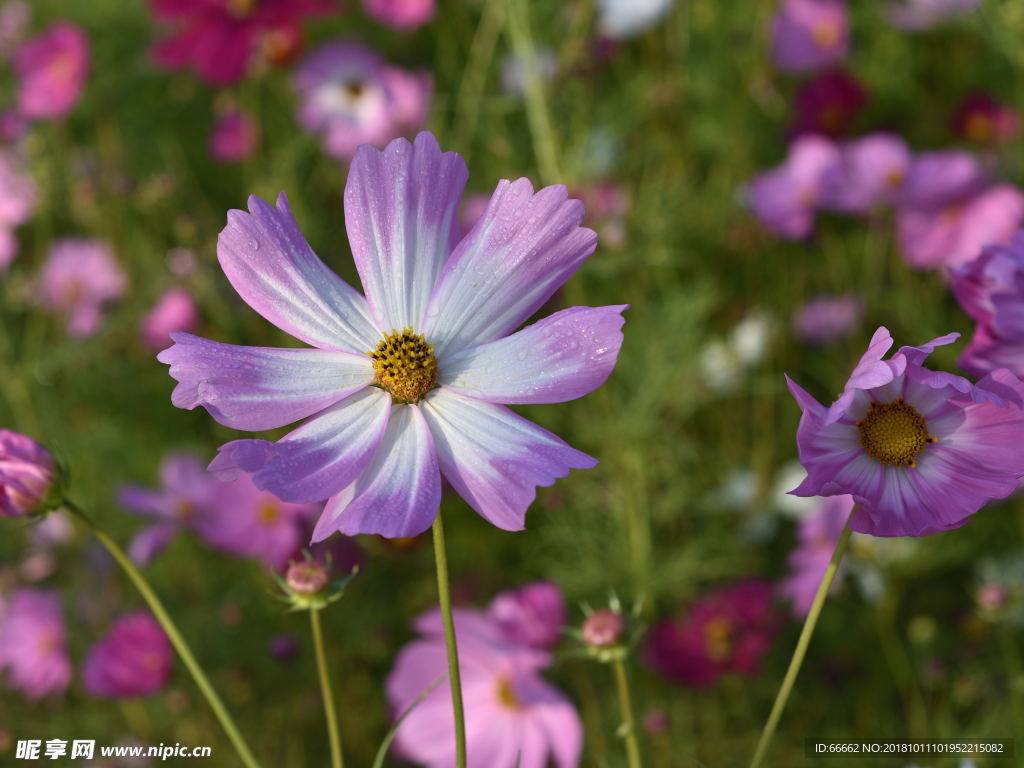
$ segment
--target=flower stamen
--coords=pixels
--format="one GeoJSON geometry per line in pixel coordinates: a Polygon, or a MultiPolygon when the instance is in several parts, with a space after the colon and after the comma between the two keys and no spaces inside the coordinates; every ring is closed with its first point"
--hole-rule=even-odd
{"type": "Polygon", "coordinates": [[[392,329],[370,354],[377,383],[397,400],[406,403],[415,403],[437,385],[437,363],[432,344],[428,343],[422,334],[415,333],[413,327],[407,327],[400,332],[392,329]]]}
{"type": "Polygon", "coordinates": [[[867,454],[884,465],[916,467],[916,458],[927,445],[938,441],[929,434],[926,420],[902,397],[887,403],[871,402],[865,416],[856,423],[860,436],[860,444],[867,454]]]}

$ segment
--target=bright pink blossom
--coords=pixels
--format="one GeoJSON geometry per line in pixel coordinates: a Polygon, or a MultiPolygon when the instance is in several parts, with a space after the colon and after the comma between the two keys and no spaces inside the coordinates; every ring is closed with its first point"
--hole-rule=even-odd
{"type": "Polygon", "coordinates": [[[161,691],[169,681],[173,668],[173,654],[171,645],[164,631],[148,612],[140,612],[121,617],[113,625],[107,635],[90,649],[86,658],[82,675],[86,691],[92,696],[105,699],[124,699],[151,696],[161,691]]]}
{"type": "Polygon", "coordinates": [[[380,23],[399,30],[412,30],[430,22],[436,13],[436,0],[363,0],[363,8],[367,15],[380,23]]]}
{"type": "Polygon", "coordinates": [[[59,119],[67,115],[78,101],[83,91],[90,63],[90,51],[87,37],[81,29],[70,22],[63,21],[57,23],[39,36],[25,42],[15,53],[14,66],[19,77],[18,108],[21,114],[30,119],[59,119]]]}
{"type": "Polygon", "coordinates": [[[142,321],[140,329],[143,340],[148,347],[156,352],[168,347],[173,343],[170,334],[177,331],[192,332],[197,329],[199,322],[199,314],[194,300],[189,292],[183,288],[175,287],[165,292],[142,321]]]}
{"type": "Polygon", "coordinates": [[[105,304],[122,296],[127,279],[106,245],[98,241],[81,238],[66,238],[54,242],[40,278],[41,300],[46,308],[66,316],[69,335],[79,337],[90,336],[98,330],[102,321],[102,309],[105,304]]]}
{"type": "Polygon", "coordinates": [[[9,685],[22,691],[30,700],[38,700],[48,695],[63,693],[71,679],[72,671],[67,649],[67,634],[58,593],[54,591],[28,588],[19,588],[6,597],[0,597],[0,671],[7,671],[9,685]]]}

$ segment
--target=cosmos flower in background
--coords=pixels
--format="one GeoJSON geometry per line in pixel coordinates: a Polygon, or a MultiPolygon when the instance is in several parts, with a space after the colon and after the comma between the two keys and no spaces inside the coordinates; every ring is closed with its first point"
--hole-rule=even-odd
{"type": "Polygon", "coordinates": [[[71,681],[72,669],[66,646],[66,627],[63,618],[59,594],[54,591],[30,588],[19,588],[0,600],[0,672],[6,672],[9,685],[22,691],[28,699],[35,701],[49,695],[62,693],[71,681]]]}
{"type": "MultiPolygon", "coordinates": [[[[797,530],[798,544],[790,553],[787,559],[788,576],[778,585],[778,592],[792,603],[793,615],[797,618],[804,618],[809,611],[816,593],[854,504],[853,497],[843,495],[829,497],[820,501],[817,508],[801,520],[797,530]]],[[[843,575],[842,565],[833,582],[832,591],[837,588],[843,575]]]]}
{"type": "Polygon", "coordinates": [[[490,196],[486,194],[481,194],[471,194],[464,197],[459,207],[458,219],[459,231],[463,236],[468,233],[485,212],[490,202],[490,196]]]}
{"type": "Polygon", "coordinates": [[[772,24],[772,50],[775,63],[780,70],[791,72],[812,72],[821,70],[836,64],[847,55],[849,47],[849,18],[845,3],[840,0],[783,0],[772,24]]]}
{"type": "Polygon", "coordinates": [[[85,337],[93,334],[101,327],[103,305],[120,297],[126,285],[126,278],[106,245],[99,241],[82,238],[65,238],[54,241],[39,278],[41,302],[46,309],[66,316],[68,333],[74,337],[85,337]]]}
{"type": "Polygon", "coordinates": [[[103,699],[124,699],[151,696],[161,691],[169,681],[173,668],[173,653],[169,640],[160,625],[146,612],[139,612],[120,617],[113,625],[106,636],[90,649],[85,661],[82,676],[85,689],[90,696],[103,699]]]}
{"type": "Polygon", "coordinates": [[[229,482],[217,482],[214,491],[213,502],[208,512],[195,518],[193,527],[208,545],[235,556],[259,559],[268,569],[281,570],[286,567],[290,558],[296,556],[303,544],[303,521],[315,517],[320,510],[318,506],[283,502],[271,493],[257,488],[247,474],[239,473],[229,482]]]}
{"type": "Polygon", "coordinates": [[[141,322],[140,331],[144,343],[155,352],[165,349],[173,343],[170,334],[175,331],[194,332],[199,324],[199,312],[192,295],[184,288],[174,287],[165,292],[141,322]]]}
{"type": "Polygon", "coordinates": [[[898,198],[911,163],[911,153],[904,140],[897,135],[885,133],[873,133],[840,145],[839,161],[827,170],[823,182],[822,208],[848,214],[869,214],[882,207],[894,204],[898,198]]]}
{"type": "Polygon", "coordinates": [[[441,152],[431,133],[421,133],[414,144],[397,139],[382,152],[366,145],[352,163],[345,190],[346,227],[366,299],[329,270],[305,243],[283,194],[275,207],[251,196],[248,213],[233,210],[218,243],[218,258],[230,282],[250,306],[279,327],[317,348],[283,349],[240,347],[175,333],[175,345],[158,356],[179,383],[171,397],[177,407],[203,407],[222,425],[250,431],[273,429],[307,417],[314,417],[276,443],[251,438],[224,444],[209,468],[228,477],[238,469],[251,473],[256,485],[289,502],[306,503],[330,499],[313,535],[319,541],[334,532],[379,534],[389,538],[415,536],[430,526],[439,510],[442,474],[475,511],[500,529],[521,530],[537,488],[597,462],[503,405],[575,400],[602,385],[613,369],[621,343],[624,306],[569,308],[516,332],[596,249],[596,234],[580,226],[584,208],[557,185],[535,192],[527,179],[500,182],[482,219],[456,244],[455,216],[468,172],[460,155],[441,152]]]}
{"type": "Polygon", "coordinates": [[[751,181],[746,190],[746,202],[764,226],[783,239],[798,240],[809,237],[813,233],[815,213],[823,194],[826,172],[839,162],[839,150],[833,142],[820,136],[810,135],[798,138],[791,143],[786,159],[780,166],[760,174],[751,181]]]}
{"type": "Polygon", "coordinates": [[[632,206],[629,194],[622,186],[611,180],[598,180],[580,188],[574,192],[585,203],[587,214],[586,223],[598,232],[602,245],[616,248],[623,247],[629,241],[626,220],[632,206]]]}
{"type": "Polygon", "coordinates": [[[795,335],[804,341],[814,344],[822,344],[849,336],[862,317],[864,308],[863,301],[858,295],[848,294],[840,296],[820,296],[802,305],[794,314],[791,321],[791,326],[795,335]]]}
{"type": "Polygon", "coordinates": [[[597,0],[598,32],[605,37],[618,40],[632,37],[656,25],[666,17],[674,4],[675,0],[597,0]]]}
{"type": "Polygon", "coordinates": [[[834,70],[820,74],[797,89],[794,101],[794,119],[789,132],[791,137],[814,134],[836,138],[846,134],[860,113],[868,98],[866,89],[859,80],[842,70],[834,70]]]}
{"type": "Polygon", "coordinates": [[[567,619],[564,599],[560,588],[555,583],[548,581],[537,581],[518,588],[500,593],[493,599],[487,611],[487,615],[510,641],[526,646],[542,650],[551,649],[561,641],[563,628],[567,619]]]}
{"type": "Polygon", "coordinates": [[[19,226],[29,220],[37,203],[38,191],[35,181],[23,170],[20,158],[14,151],[0,149],[0,274],[4,271],[16,255],[18,246],[14,231],[19,226]]]}
{"type": "Polygon", "coordinates": [[[87,37],[80,28],[69,22],[58,22],[40,35],[24,42],[14,54],[14,68],[19,80],[17,105],[19,113],[26,118],[34,120],[60,119],[66,116],[77,103],[82,95],[90,63],[90,51],[87,37]]]}
{"type": "Polygon", "coordinates": [[[808,477],[791,493],[801,496],[852,495],[858,506],[849,525],[853,531],[879,536],[921,536],[960,527],[988,501],[1005,498],[1016,490],[1024,471],[1024,453],[1018,450],[1024,431],[1024,383],[1004,369],[993,372],[974,384],[959,376],[930,370],[922,364],[936,347],[954,342],[959,334],[950,334],[917,347],[903,347],[887,361],[882,359],[894,342],[885,327],[878,329],[836,402],[826,409],[787,376],[788,386],[803,412],[797,434],[799,455],[808,477]]]}
{"type": "Polygon", "coordinates": [[[306,17],[319,17],[338,13],[339,6],[329,0],[210,0],[206,2],[191,0],[150,0],[150,6],[157,21],[172,28],[172,32],[155,46],[153,54],[158,64],[169,69],[191,68],[207,83],[218,86],[230,85],[243,79],[260,62],[284,63],[291,59],[301,46],[302,36],[301,24],[306,17]]]}
{"type": "Polygon", "coordinates": [[[418,130],[425,122],[431,100],[432,82],[430,73],[408,71],[389,65],[377,52],[356,41],[336,41],[321,45],[306,56],[299,64],[293,76],[293,83],[299,97],[298,120],[303,129],[319,137],[327,155],[348,161],[362,143],[382,145],[405,132],[418,130]]]}
{"type": "Polygon", "coordinates": [[[382,24],[398,30],[409,31],[429,23],[434,17],[436,13],[436,0],[363,0],[363,9],[367,16],[382,24]]]}
{"type": "MultiPolygon", "coordinates": [[[[550,654],[515,643],[486,615],[461,608],[455,615],[465,712],[469,765],[495,768],[544,768],[551,760],[559,768],[574,768],[579,764],[583,737],[581,720],[569,699],[539,675],[550,663],[550,654]]],[[[447,768],[454,764],[453,716],[447,679],[447,658],[440,612],[436,609],[418,618],[413,624],[420,637],[401,650],[385,684],[393,715],[396,719],[433,683],[437,687],[409,714],[396,731],[395,748],[402,757],[430,768],[447,768]]]]}
{"type": "Polygon", "coordinates": [[[889,5],[887,16],[890,22],[895,26],[908,31],[920,31],[931,27],[950,17],[967,14],[979,8],[981,0],[897,0],[889,5]]]}
{"type": "Polygon", "coordinates": [[[234,163],[245,159],[253,152],[259,141],[259,130],[251,116],[243,110],[235,108],[226,111],[218,117],[210,137],[208,148],[211,156],[218,161],[224,163],[234,163]]]}
{"type": "Polygon", "coordinates": [[[647,660],[657,672],[670,681],[699,688],[708,688],[714,685],[723,674],[732,672],[747,676],[759,674],[761,658],[769,648],[781,623],[781,617],[774,605],[774,589],[771,582],[751,578],[738,581],[697,600],[681,618],[662,621],[651,628],[647,646],[647,660]]]}
{"type": "Polygon", "coordinates": [[[998,245],[985,248],[979,257],[958,268],[951,270],[951,290],[963,309],[977,324],[970,344],[958,360],[958,365],[973,376],[981,376],[1000,368],[1007,368],[1020,378],[1024,378],[1024,232],[1019,232],[1009,245],[998,245]]]}
{"type": "Polygon", "coordinates": [[[160,467],[160,488],[156,490],[134,485],[121,486],[118,497],[119,504],[125,509],[156,521],[136,534],[129,546],[129,553],[133,561],[142,565],[147,564],[160,554],[179,531],[194,528],[197,519],[209,515],[215,504],[220,484],[193,455],[182,453],[171,453],[164,458],[160,467]]]}
{"type": "Polygon", "coordinates": [[[25,435],[6,429],[0,429],[0,517],[23,517],[38,511],[52,494],[57,477],[57,468],[52,456],[44,447],[25,435]]]}
{"type": "Polygon", "coordinates": [[[1017,135],[1019,127],[1019,119],[1015,111],[992,98],[989,94],[982,92],[974,92],[965,97],[954,113],[952,121],[953,131],[960,137],[979,144],[1001,143],[1009,141],[1017,135]]]}

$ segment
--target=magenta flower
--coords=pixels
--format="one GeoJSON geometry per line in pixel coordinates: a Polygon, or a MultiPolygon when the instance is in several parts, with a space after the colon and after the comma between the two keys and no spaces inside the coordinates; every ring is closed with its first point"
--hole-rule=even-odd
{"type": "Polygon", "coordinates": [[[380,23],[398,30],[411,30],[424,25],[432,20],[436,12],[436,0],[363,0],[363,7],[366,15],[380,23]]]}
{"type": "Polygon", "coordinates": [[[968,13],[977,9],[980,4],[980,0],[897,0],[890,5],[888,12],[888,16],[891,23],[900,28],[912,31],[916,31],[928,28],[952,16],[968,13]]]}
{"type": "Polygon", "coordinates": [[[54,487],[57,472],[55,462],[48,451],[29,437],[6,429],[0,429],[0,517],[21,517],[31,514],[43,506],[54,487]]]}
{"type": "Polygon", "coordinates": [[[315,516],[319,509],[311,505],[284,503],[272,493],[258,489],[247,474],[238,473],[232,481],[217,484],[212,505],[207,513],[195,519],[194,526],[199,535],[211,546],[232,555],[259,559],[269,569],[284,570],[290,558],[298,554],[303,540],[303,520],[315,516]]]}
{"type": "Polygon", "coordinates": [[[155,61],[169,69],[191,68],[208,84],[220,86],[229,85],[242,80],[255,65],[262,60],[287,61],[297,50],[301,40],[301,22],[305,17],[329,15],[337,11],[339,6],[326,0],[149,0],[156,19],[173,27],[173,33],[158,44],[154,50],[155,61]]]}
{"type": "Polygon", "coordinates": [[[38,700],[50,694],[63,692],[70,682],[72,670],[66,647],[66,628],[63,619],[59,595],[54,591],[19,587],[4,600],[0,600],[0,671],[7,670],[9,685],[19,689],[31,700],[38,700]]]}
{"type": "Polygon", "coordinates": [[[468,170],[458,154],[441,152],[432,134],[421,133],[414,144],[397,139],[383,151],[361,147],[352,164],[345,191],[346,225],[366,299],[330,271],[303,240],[283,194],[275,207],[251,196],[248,213],[233,210],[217,244],[221,266],[240,295],[267,319],[316,349],[279,349],[238,347],[174,333],[175,345],[158,356],[179,383],[171,398],[179,408],[205,407],[220,424],[251,431],[271,429],[311,416],[310,420],[277,442],[240,440],[222,446],[210,469],[220,472],[239,468],[252,473],[255,484],[289,502],[304,503],[330,499],[312,538],[319,541],[335,531],[412,537],[430,526],[439,508],[442,474],[471,507],[500,529],[521,530],[537,485],[549,485],[573,468],[593,468],[597,461],[507,409],[503,404],[552,403],[575,399],[602,385],[613,369],[621,342],[622,306],[568,308],[513,334],[514,330],[540,308],[596,248],[595,233],[580,226],[584,208],[559,185],[534,192],[529,180],[501,181],[482,220],[456,245],[455,215],[468,170]]]}
{"type": "Polygon", "coordinates": [[[794,98],[794,120],[790,130],[790,136],[816,134],[836,138],[845,135],[867,101],[867,92],[857,79],[843,71],[837,70],[821,74],[800,87],[794,98]]]}
{"type": "Polygon", "coordinates": [[[652,627],[647,646],[648,661],[663,676],[670,681],[699,688],[712,687],[724,673],[732,672],[751,677],[759,672],[761,658],[770,647],[780,623],[780,617],[774,606],[773,587],[768,581],[744,578],[697,601],[683,618],[664,621],[652,627]]]}
{"type": "Polygon", "coordinates": [[[239,109],[233,109],[219,116],[209,140],[209,151],[212,157],[221,163],[234,163],[243,160],[253,152],[259,142],[259,132],[255,123],[247,113],[239,109]]]}
{"type": "Polygon", "coordinates": [[[560,642],[566,621],[566,609],[561,590],[555,583],[548,581],[537,581],[516,589],[499,593],[492,601],[486,614],[510,641],[524,646],[545,650],[552,648],[560,642]]]}
{"type": "Polygon", "coordinates": [[[103,305],[120,297],[127,281],[106,245],[98,241],[81,238],[65,238],[54,242],[40,277],[41,300],[46,308],[68,316],[68,334],[77,337],[90,336],[101,326],[103,305]]]}
{"type": "Polygon", "coordinates": [[[862,299],[854,294],[842,296],[821,296],[806,303],[793,315],[792,326],[794,333],[803,340],[815,344],[821,344],[848,336],[861,318],[864,308],[862,299]]]}
{"type": "Polygon", "coordinates": [[[997,143],[1009,141],[1017,135],[1019,127],[1019,118],[1014,110],[1000,103],[984,92],[975,92],[970,94],[961,102],[953,116],[952,125],[954,132],[963,138],[980,144],[997,143]]]}
{"type": "Polygon", "coordinates": [[[173,343],[170,334],[176,331],[193,332],[199,325],[199,314],[194,300],[188,291],[178,286],[165,292],[142,321],[140,331],[144,343],[155,352],[168,347],[173,343]]]}
{"type": "Polygon", "coordinates": [[[772,47],[775,63],[782,71],[799,72],[810,72],[824,69],[837,63],[846,56],[849,46],[849,19],[845,3],[840,0],[783,0],[772,26],[772,47]]]}
{"type": "Polygon", "coordinates": [[[37,187],[33,179],[23,171],[20,160],[13,152],[0,149],[0,273],[2,273],[13,259],[17,251],[17,243],[13,230],[23,224],[32,216],[37,200],[37,187]]]}
{"type": "Polygon", "coordinates": [[[798,496],[852,495],[858,505],[850,526],[852,530],[877,536],[921,536],[960,527],[986,502],[1013,494],[1024,472],[1024,453],[1018,450],[1024,431],[1024,385],[1006,369],[992,372],[975,385],[961,377],[924,368],[922,364],[935,347],[951,343],[959,336],[952,333],[917,347],[902,347],[888,360],[881,359],[894,343],[887,329],[879,327],[837,401],[826,409],[787,376],[788,387],[803,411],[797,436],[800,460],[809,475],[792,493],[798,496]]]}
{"type": "Polygon", "coordinates": [[[300,101],[298,119],[304,129],[320,137],[326,154],[342,159],[350,159],[363,143],[381,145],[407,130],[417,130],[425,121],[431,97],[431,79],[429,74],[406,71],[389,65],[374,51],[358,42],[338,41],[322,45],[306,56],[297,68],[293,80],[300,101]]]}
{"type": "MultiPolygon", "coordinates": [[[[538,674],[550,663],[549,655],[509,642],[497,626],[484,615],[471,611],[458,610],[455,617],[465,710],[468,764],[476,768],[545,768],[551,759],[558,768],[575,768],[579,763],[582,746],[582,724],[572,703],[538,674]]],[[[417,619],[414,627],[423,636],[407,645],[400,653],[385,685],[394,716],[399,716],[438,679],[443,680],[398,727],[395,743],[398,753],[412,761],[433,768],[448,768],[455,763],[454,728],[447,674],[446,650],[439,611],[435,610],[417,619]]]]}
{"type": "Polygon", "coordinates": [[[90,54],[88,40],[83,30],[69,22],[63,21],[55,24],[39,36],[23,43],[15,53],[14,67],[19,77],[18,107],[20,114],[29,119],[57,119],[65,117],[77,103],[82,93],[89,68],[90,54]]]}
{"type": "Polygon", "coordinates": [[[977,324],[972,341],[958,361],[958,365],[972,375],[981,376],[1000,368],[1007,368],[1020,378],[1024,378],[1024,232],[1019,232],[1008,246],[991,246],[984,249],[979,257],[951,271],[953,293],[964,310],[977,324]]]}
{"type": "Polygon", "coordinates": [[[169,640],[160,625],[146,612],[139,612],[120,617],[113,625],[106,636],[91,648],[85,661],[82,676],[85,688],[89,695],[103,699],[124,699],[151,696],[161,691],[169,681],[173,668],[173,654],[169,640]]]}
{"type": "MultiPolygon", "coordinates": [[[[803,518],[798,529],[798,545],[787,557],[788,575],[778,588],[779,593],[792,602],[793,614],[796,618],[804,618],[809,611],[817,591],[854,504],[853,497],[846,495],[825,498],[819,507],[803,518]]],[[[834,579],[832,590],[838,585],[843,573],[842,568],[834,579]]]]}
{"type": "Polygon", "coordinates": [[[805,239],[813,232],[815,211],[821,200],[826,173],[839,162],[839,151],[831,141],[819,136],[806,136],[797,139],[791,144],[787,158],[783,164],[754,178],[747,189],[746,196],[749,205],[762,224],[780,237],[793,240],[805,239]]]}
{"type": "Polygon", "coordinates": [[[119,493],[119,504],[131,511],[156,521],[138,533],[129,545],[129,554],[136,563],[147,564],[160,554],[181,529],[194,529],[197,519],[210,515],[214,508],[221,483],[206,470],[196,458],[188,454],[172,453],[165,457],[160,468],[161,489],[155,490],[133,485],[123,486],[119,493]]]}
{"type": "Polygon", "coordinates": [[[894,204],[898,198],[911,163],[911,154],[903,139],[893,134],[875,133],[841,145],[839,162],[830,167],[823,180],[824,188],[822,208],[847,213],[871,213],[881,207],[894,204]]]}

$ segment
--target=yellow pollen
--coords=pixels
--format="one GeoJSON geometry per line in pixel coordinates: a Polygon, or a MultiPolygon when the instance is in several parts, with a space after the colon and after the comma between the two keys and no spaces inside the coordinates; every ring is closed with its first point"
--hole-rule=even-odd
{"type": "Polygon", "coordinates": [[[727,617],[717,617],[708,621],[704,629],[705,638],[708,655],[713,661],[721,661],[727,658],[732,650],[732,624],[727,617]]]}
{"type": "Polygon", "coordinates": [[[350,98],[357,99],[362,95],[365,86],[363,82],[356,80],[352,80],[345,84],[345,89],[350,98]]]}
{"type": "Polygon", "coordinates": [[[860,444],[867,454],[884,465],[895,466],[916,467],[916,456],[929,445],[938,441],[929,434],[926,420],[902,398],[888,403],[871,402],[866,414],[856,425],[860,434],[860,444]]]}
{"type": "Polygon", "coordinates": [[[992,120],[985,114],[974,113],[967,118],[964,131],[968,139],[978,142],[983,142],[989,140],[992,136],[993,130],[992,120]]]}
{"type": "Polygon", "coordinates": [[[819,47],[827,50],[834,48],[840,43],[841,34],[839,25],[833,22],[821,22],[813,26],[811,32],[811,36],[814,41],[819,47]]]}
{"type": "Polygon", "coordinates": [[[257,516],[258,522],[266,526],[271,526],[275,524],[280,517],[280,510],[276,504],[271,502],[268,502],[261,505],[258,511],[257,516]]]}
{"type": "Polygon", "coordinates": [[[422,334],[415,333],[412,327],[407,327],[400,332],[393,330],[387,334],[374,351],[370,352],[376,382],[397,400],[406,403],[416,403],[428,392],[436,386],[437,364],[432,344],[428,343],[422,334]]]}
{"type": "Polygon", "coordinates": [[[508,709],[518,710],[522,708],[522,703],[517,696],[510,679],[506,677],[499,678],[497,695],[500,703],[508,709]]]}
{"type": "Polygon", "coordinates": [[[227,6],[230,13],[237,18],[244,18],[248,16],[254,11],[257,4],[257,0],[228,0],[227,6]]]}

